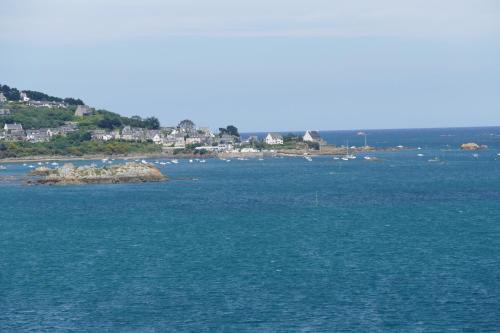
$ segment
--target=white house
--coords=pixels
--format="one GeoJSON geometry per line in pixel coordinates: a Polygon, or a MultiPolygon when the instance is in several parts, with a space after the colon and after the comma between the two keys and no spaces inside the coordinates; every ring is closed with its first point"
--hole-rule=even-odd
{"type": "Polygon", "coordinates": [[[31,101],[30,100],[30,98],[28,97],[26,92],[22,91],[20,93],[20,101],[25,102],[31,101]]]}
{"type": "Polygon", "coordinates": [[[307,130],[303,137],[303,141],[308,142],[315,142],[319,143],[324,141],[323,140],[319,134],[319,132],[317,131],[313,131],[307,130]]]}
{"type": "Polygon", "coordinates": [[[7,101],[7,99],[3,93],[1,91],[0,94],[0,102],[2,103],[7,101]]]}
{"type": "Polygon", "coordinates": [[[162,144],[164,143],[163,138],[163,136],[159,133],[158,133],[154,135],[153,139],[152,139],[155,144],[162,144]]]}
{"type": "Polygon", "coordinates": [[[197,144],[201,143],[201,138],[198,136],[193,136],[191,137],[187,137],[185,140],[185,144],[188,145],[197,144]]]}
{"type": "Polygon", "coordinates": [[[277,133],[268,133],[265,139],[265,142],[270,145],[282,145],[283,143],[283,137],[281,134],[277,133]]]}

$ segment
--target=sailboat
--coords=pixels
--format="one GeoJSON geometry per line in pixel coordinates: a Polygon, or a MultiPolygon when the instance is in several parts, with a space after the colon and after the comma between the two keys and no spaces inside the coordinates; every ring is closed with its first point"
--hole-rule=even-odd
{"type": "Polygon", "coordinates": [[[356,156],[351,154],[349,154],[349,145],[347,140],[346,149],[346,155],[341,159],[346,160],[356,159],[356,156]]]}

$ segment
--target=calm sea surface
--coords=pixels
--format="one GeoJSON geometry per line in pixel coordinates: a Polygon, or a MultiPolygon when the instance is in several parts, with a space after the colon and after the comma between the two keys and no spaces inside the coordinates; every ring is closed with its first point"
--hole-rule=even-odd
{"type": "MultiPolygon", "coordinates": [[[[500,148],[500,128],[368,131],[369,144],[421,146],[423,150],[369,154],[381,158],[378,162],[365,161],[362,154],[352,162],[315,157],[311,163],[302,158],[271,158],[228,162],[210,159],[205,163],[182,161],[161,167],[174,180],[164,183],[48,187],[22,185],[19,181],[3,180],[0,185],[0,331],[5,332],[321,332],[343,331],[364,332],[500,332],[500,148]],[[457,145],[469,141],[487,144],[491,149],[477,153],[458,151],[457,145]],[[428,162],[436,156],[442,162],[428,162]]],[[[322,133],[331,143],[360,145],[363,139],[354,132],[322,133]]],[[[1,177],[24,175],[29,169],[21,164],[6,164],[8,170],[0,170],[1,177]]]]}

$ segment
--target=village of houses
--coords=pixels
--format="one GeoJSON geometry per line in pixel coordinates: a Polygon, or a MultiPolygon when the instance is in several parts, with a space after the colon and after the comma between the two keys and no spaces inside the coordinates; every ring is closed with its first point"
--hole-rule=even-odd
{"type": "MultiPolygon", "coordinates": [[[[133,142],[152,142],[161,146],[165,151],[185,148],[190,146],[196,149],[217,152],[230,152],[234,151],[251,153],[258,151],[249,143],[261,141],[270,146],[279,146],[284,144],[284,139],[281,133],[268,133],[262,141],[256,136],[250,136],[243,141],[239,136],[223,133],[214,134],[208,127],[196,127],[191,120],[183,120],[177,126],[167,127],[161,127],[155,130],[126,126],[119,130],[94,129],[90,131],[92,140],[99,140],[103,141],[118,140],[133,142]]],[[[33,143],[42,142],[48,142],[52,138],[59,135],[63,136],[78,130],[78,122],[66,122],[65,124],[56,128],[25,129],[21,123],[5,123],[2,132],[0,129],[0,140],[11,141],[24,141],[33,143]]],[[[62,102],[33,101],[29,99],[24,92],[21,92],[21,102],[33,107],[66,108],[66,104],[62,102]]],[[[317,143],[321,145],[326,144],[317,131],[306,131],[302,138],[303,142],[317,143]]],[[[93,114],[94,109],[85,105],[78,105],[75,112],[75,117],[85,117],[93,114]]],[[[7,99],[0,92],[0,117],[10,115],[11,111],[3,106],[7,99]]]]}

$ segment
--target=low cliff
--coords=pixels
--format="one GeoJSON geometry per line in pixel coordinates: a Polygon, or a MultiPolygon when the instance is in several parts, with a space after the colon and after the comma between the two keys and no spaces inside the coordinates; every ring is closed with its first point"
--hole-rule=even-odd
{"type": "Polygon", "coordinates": [[[77,167],[72,164],[68,163],[59,168],[53,169],[42,167],[36,169],[28,175],[31,177],[27,182],[29,184],[58,184],[62,185],[69,184],[85,184],[108,183],[152,182],[164,181],[168,179],[161,173],[159,169],[152,165],[139,163],[128,163],[117,165],[100,167],[94,166],[83,166],[77,167]]]}

